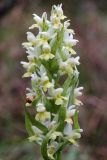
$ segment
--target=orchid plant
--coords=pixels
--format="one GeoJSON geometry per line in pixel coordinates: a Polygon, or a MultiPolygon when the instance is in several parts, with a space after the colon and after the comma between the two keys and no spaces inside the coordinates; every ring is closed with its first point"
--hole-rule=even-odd
{"type": "Polygon", "coordinates": [[[78,121],[78,107],[83,103],[77,98],[82,95],[81,91],[84,87],[78,87],[79,79],[79,72],[77,67],[80,63],[79,61],[80,57],[76,53],[73,47],[77,44],[78,40],[74,39],[74,31],[68,28],[70,24],[69,20],[65,20],[66,16],[63,15],[62,5],[53,5],[51,12],[50,20],[47,19],[47,13],[43,13],[42,18],[35,14],[33,14],[34,24],[28,29],[38,28],[38,34],[36,35],[31,32],[27,32],[27,40],[29,41],[22,44],[26,50],[28,62],[21,61],[21,63],[26,70],[26,72],[22,77],[30,77],[31,81],[31,89],[27,88],[26,100],[25,111],[25,120],[26,128],[28,132],[29,136],[29,141],[34,142],[40,145],[41,149],[41,153],[44,160],[61,160],[61,153],[63,149],[66,145],[70,145],[77,144],[77,140],[81,137],[82,128],[81,130],[78,121]],[[33,114],[31,114],[30,109],[33,108],[33,114]]]}

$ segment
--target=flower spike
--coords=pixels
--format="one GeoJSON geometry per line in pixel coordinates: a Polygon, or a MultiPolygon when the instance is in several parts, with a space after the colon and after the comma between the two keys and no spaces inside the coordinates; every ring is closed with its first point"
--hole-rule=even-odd
{"type": "Polygon", "coordinates": [[[78,87],[79,76],[79,72],[77,67],[80,65],[80,58],[77,54],[73,47],[77,44],[78,40],[74,39],[74,31],[71,29],[69,29],[70,24],[70,20],[65,20],[66,17],[63,12],[62,4],[58,5],[53,5],[51,12],[50,20],[47,19],[47,15],[46,11],[40,18],[37,14],[33,14],[34,24],[28,29],[33,29],[38,28],[38,34],[36,35],[31,32],[27,32],[27,39],[28,41],[22,44],[26,50],[28,62],[21,61],[21,63],[26,70],[26,72],[22,77],[30,77],[31,83],[31,89],[27,88],[28,93],[26,94],[25,117],[26,128],[28,132],[30,142],[35,142],[40,145],[41,149],[41,153],[44,160],[59,160],[59,156],[62,150],[66,145],[71,144],[77,144],[78,140],[81,136],[82,128],[81,130],[78,121],[78,107],[83,103],[78,99],[82,94],[83,87],[78,87]],[[33,115],[29,112],[30,108],[34,109],[33,115]]]}

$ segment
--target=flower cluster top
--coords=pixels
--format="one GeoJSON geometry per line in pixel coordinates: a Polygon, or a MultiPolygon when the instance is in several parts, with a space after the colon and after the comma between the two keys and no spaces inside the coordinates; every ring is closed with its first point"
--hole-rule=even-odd
{"type": "Polygon", "coordinates": [[[78,138],[80,138],[80,132],[83,130],[79,128],[78,117],[78,106],[83,103],[77,98],[82,95],[81,91],[84,87],[78,87],[78,79],[79,73],[77,67],[80,64],[79,59],[73,47],[77,44],[78,40],[74,39],[74,31],[71,29],[69,29],[70,24],[69,20],[65,20],[66,18],[63,13],[62,5],[53,5],[51,12],[50,20],[47,19],[47,13],[43,13],[42,18],[35,14],[33,14],[34,24],[28,29],[33,29],[38,28],[38,34],[35,35],[31,32],[27,32],[27,38],[28,42],[23,43],[23,45],[26,50],[28,62],[20,62],[26,70],[26,72],[23,77],[31,77],[31,89],[27,88],[28,93],[26,95],[26,127],[30,136],[28,140],[37,142],[41,147],[41,151],[44,159],[54,159],[58,152],[67,144],[76,144],[78,138]],[[29,112],[29,108],[34,108],[35,118],[29,112]]]}

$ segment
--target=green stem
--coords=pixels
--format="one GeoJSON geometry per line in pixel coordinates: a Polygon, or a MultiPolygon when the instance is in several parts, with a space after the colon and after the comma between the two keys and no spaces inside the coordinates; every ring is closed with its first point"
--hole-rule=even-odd
{"type": "Polygon", "coordinates": [[[57,159],[55,160],[61,160],[61,152],[58,152],[57,155],[57,159]]]}
{"type": "Polygon", "coordinates": [[[41,153],[44,159],[45,160],[50,160],[50,158],[48,156],[47,151],[47,147],[49,139],[52,133],[55,131],[58,126],[57,124],[53,129],[50,130],[50,132],[48,132],[42,143],[41,148],[41,153]]]}

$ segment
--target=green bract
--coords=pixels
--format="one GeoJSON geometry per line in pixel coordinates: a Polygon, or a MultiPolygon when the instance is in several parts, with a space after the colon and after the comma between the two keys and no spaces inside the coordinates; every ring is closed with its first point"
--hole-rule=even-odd
{"type": "Polygon", "coordinates": [[[74,32],[73,30],[68,28],[70,25],[69,20],[65,20],[66,17],[63,14],[62,5],[55,6],[54,4],[51,13],[50,20],[47,19],[47,14],[43,13],[42,17],[37,16],[36,14],[33,14],[35,23],[28,29],[38,28],[38,33],[39,34],[35,35],[31,32],[27,32],[27,38],[28,42],[23,43],[23,45],[26,50],[28,62],[20,62],[27,71],[22,77],[30,77],[31,81],[31,89],[27,88],[28,92],[26,96],[25,116],[26,128],[29,134],[29,140],[38,143],[41,147],[41,152],[44,160],[60,160],[61,158],[60,154],[62,150],[65,146],[69,144],[73,144],[77,143],[77,139],[80,138],[82,129],[80,129],[78,121],[78,106],[82,104],[81,100],[78,100],[78,96],[81,96],[81,91],[84,87],[78,87],[78,79],[79,73],[76,67],[80,64],[79,60],[79,56],[76,56],[76,53],[73,48],[76,44],[79,41],[73,38],[74,32]],[[29,111],[31,107],[34,109],[34,113],[32,116],[29,111]]]}

